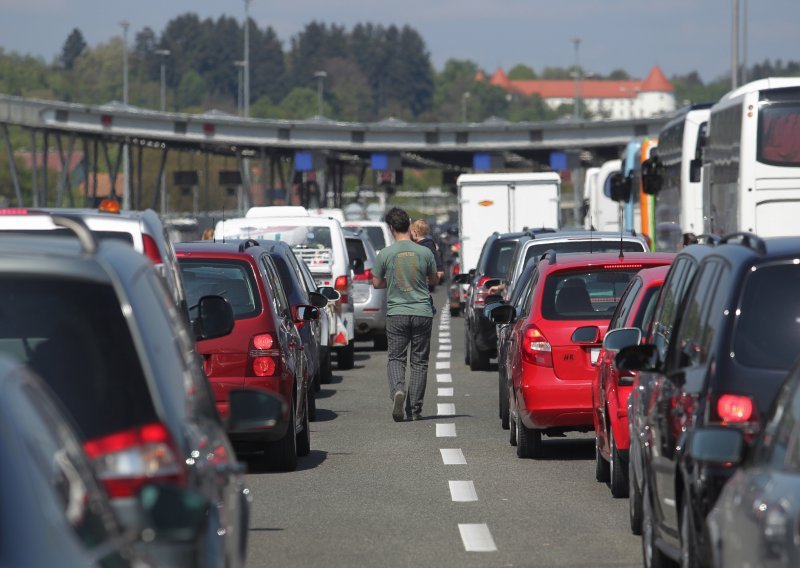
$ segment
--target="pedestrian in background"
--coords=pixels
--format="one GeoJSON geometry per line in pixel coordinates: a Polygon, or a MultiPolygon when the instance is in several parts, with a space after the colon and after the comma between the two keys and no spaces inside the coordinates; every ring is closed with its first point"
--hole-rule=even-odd
{"type": "Polygon", "coordinates": [[[410,218],[402,208],[392,208],[386,215],[385,219],[395,239],[394,243],[380,251],[373,269],[373,287],[387,289],[387,306],[386,329],[388,341],[388,358],[387,371],[393,418],[397,423],[406,416],[414,421],[420,418],[426,386],[432,327],[433,312],[428,286],[439,282],[434,254],[427,248],[412,242],[410,231],[410,218]],[[411,371],[406,397],[406,367],[409,356],[409,346],[411,371]]]}
{"type": "MultiPolygon", "coordinates": [[[[430,230],[427,222],[423,219],[417,219],[411,224],[410,229],[411,237],[414,242],[431,250],[434,255],[438,279],[437,284],[440,283],[444,275],[444,268],[440,252],[434,240],[429,235],[430,230]]],[[[435,287],[431,285],[429,289],[432,293],[435,287]]]]}

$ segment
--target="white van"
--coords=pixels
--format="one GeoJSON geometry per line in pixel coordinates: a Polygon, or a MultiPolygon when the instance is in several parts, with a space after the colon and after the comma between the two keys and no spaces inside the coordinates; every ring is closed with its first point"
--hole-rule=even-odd
{"type": "Polygon", "coordinates": [[[342,296],[336,304],[337,320],[333,346],[337,354],[337,365],[339,369],[352,369],[354,360],[354,307],[352,297],[353,272],[348,255],[342,227],[338,220],[328,217],[295,216],[291,217],[251,217],[228,219],[217,223],[215,233],[216,239],[259,239],[283,241],[289,244],[296,256],[308,266],[318,286],[332,286],[342,296]]]}

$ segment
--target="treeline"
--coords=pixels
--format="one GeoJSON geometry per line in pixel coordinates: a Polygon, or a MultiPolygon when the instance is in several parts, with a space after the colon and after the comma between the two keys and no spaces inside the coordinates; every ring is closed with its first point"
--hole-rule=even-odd
{"type": "MultiPolygon", "coordinates": [[[[439,122],[482,121],[492,117],[515,121],[542,121],[572,115],[572,104],[552,110],[537,96],[517,96],[475,79],[480,66],[469,60],[449,60],[441,71],[434,70],[424,39],[413,28],[366,23],[347,28],[312,21],[284,45],[272,27],[260,28],[250,19],[250,113],[253,117],[303,119],[318,115],[318,82],[323,71],[323,116],[336,120],[373,121],[393,117],[405,120],[439,122]]],[[[198,112],[215,109],[236,115],[242,104],[242,68],[244,33],[242,23],[233,18],[203,19],[190,13],[171,19],[160,33],[147,27],[133,32],[128,48],[129,72],[129,104],[146,108],[159,109],[162,63],[166,73],[166,109],[171,111],[198,112]]],[[[21,96],[99,104],[122,99],[122,71],[123,45],[121,37],[90,47],[78,28],[66,38],[60,56],[51,63],[26,55],[0,50],[0,92],[21,96]]],[[[696,72],[670,78],[676,89],[676,103],[714,101],[728,90],[729,80],[725,75],[705,84],[696,72]]],[[[508,71],[511,79],[569,79],[576,69],[545,67],[538,72],[521,63],[508,71]]],[[[748,80],[774,75],[799,75],[800,62],[763,62],[748,69],[748,80]]],[[[617,69],[604,77],[581,70],[585,77],[628,80],[626,70],[617,69]]],[[[483,70],[487,76],[494,70],[483,70]]]]}

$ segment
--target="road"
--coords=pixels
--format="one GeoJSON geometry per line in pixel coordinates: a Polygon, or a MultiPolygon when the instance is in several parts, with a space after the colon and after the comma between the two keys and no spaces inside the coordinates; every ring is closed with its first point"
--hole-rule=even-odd
{"type": "MultiPolygon", "coordinates": [[[[545,439],[547,458],[540,460],[518,460],[498,419],[496,365],[491,372],[471,372],[464,362],[464,321],[440,310],[435,319],[427,390],[421,422],[392,422],[386,375],[386,352],[372,352],[370,343],[358,344],[355,370],[335,373],[333,382],[318,393],[318,421],[312,424],[312,450],[294,473],[251,472],[247,477],[254,496],[247,566],[327,566],[641,566],[640,539],[629,532],[626,500],[613,500],[606,485],[595,482],[593,437],[576,434],[560,439],[545,439]],[[466,463],[446,464],[452,458],[466,463]]],[[[445,306],[444,289],[435,294],[436,306],[445,306]]]]}

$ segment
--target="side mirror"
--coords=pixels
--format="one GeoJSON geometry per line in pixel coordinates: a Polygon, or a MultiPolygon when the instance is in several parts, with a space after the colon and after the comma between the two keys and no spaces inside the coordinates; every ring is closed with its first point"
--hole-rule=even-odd
{"type": "Polygon", "coordinates": [[[690,161],[690,168],[689,172],[690,182],[695,183],[701,181],[702,167],[702,159],[696,158],[690,161]]]}
{"type": "Polygon", "coordinates": [[[359,258],[355,258],[351,260],[351,266],[355,274],[359,275],[365,273],[365,268],[364,259],[359,258]]]}
{"type": "Polygon", "coordinates": [[[138,494],[138,504],[143,522],[142,540],[146,542],[154,540],[173,541],[195,541],[204,529],[210,506],[209,500],[200,493],[170,484],[149,484],[142,487],[138,494]]]}
{"type": "Polygon", "coordinates": [[[474,277],[476,273],[476,269],[474,268],[472,269],[470,269],[467,274],[469,275],[470,279],[474,278],[474,277]]]}
{"type": "Polygon", "coordinates": [[[317,292],[323,296],[330,302],[336,302],[341,298],[341,294],[332,287],[326,286],[317,288],[317,292]]]}
{"type": "Polygon", "coordinates": [[[576,329],[572,334],[571,341],[578,344],[595,344],[599,340],[600,334],[600,329],[596,326],[584,326],[576,329]]]}
{"type": "Polygon", "coordinates": [[[509,324],[514,322],[516,318],[516,310],[514,306],[506,304],[502,304],[496,306],[490,310],[488,316],[490,320],[497,324],[509,324]]]}
{"type": "Polygon", "coordinates": [[[322,309],[326,307],[328,303],[328,299],[322,294],[318,292],[309,292],[309,300],[310,304],[318,308],[322,309]]]}
{"type": "Polygon", "coordinates": [[[198,303],[198,317],[193,323],[196,340],[211,339],[227,335],[232,331],[234,324],[234,316],[233,311],[230,305],[222,296],[213,295],[202,297],[198,303]]]}
{"type": "Polygon", "coordinates": [[[488,280],[484,283],[483,287],[487,290],[495,286],[498,286],[504,283],[504,280],[499,278],[493,278],[488,280]]]}
{"type": "Polygon", "coordinates": [[[620,328],[609,331],[605,336],[603,340],[603,349],[610,352],[618,352],[625,347],[634,345],[638,345],[641,339],[641,331],[637,328],[620,328]]]}
{"type": "Polygon", "coordinates": [[[629,202],[631,195],[631,178],[623,175],[621,172],[615,172],[609,177],[610,191],[610,196],[612,200],[619,202],[629,202]]]}
{"type": "Polygon", "coordinates": [[[292,319],[296,322],[316,321],[319,317],[320,313],[318,308],[313,306],[300,304],[292,307],[292,319]]]}
{"type": "Polygon", "coordinates": [[[260,389],[236,389],[229,392],[229,415],[227,421],[227,430],[236,434],[249,433],[258,434],[259,439],[276,440],[281,438],[285,433],[288,426],[289,407],[284,398],[276,393],[260,389]]]}
{"type": "Polygon", "coordinates": [[[738,465],[743,462],[745,453],[745,445],[743,433],[739,429],[723,427],[708,427],[697,429],[691,434],[688,445],[688,453],[694,460],[708,465],[727,466],[738,465]]]}
{"type": "Polygon", "coordinates": [[[654,345],[648,344],[624,347],[615,357],[615,364],[618,369],[624,371],[656,371],[660,366],[660,360],[657,348],[654,345]]]}
{"type": "Polygon", "coordinates": [[[657,195],[661,190],[663,183],[663,166],[657,157],[652,156],[642,163],[642,168],[641,172],[642,180],[642,188],[644,192],[649,195],[657,195]]]}
{"type": "Polygon", "coordinates": [[[456,284],[469,284],[472,280],[472,276],[468,273],[463,273],[453,276],[452,281],[456,284]]]}

